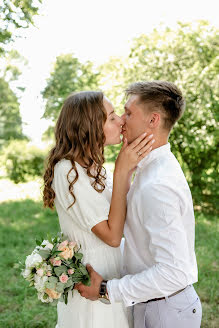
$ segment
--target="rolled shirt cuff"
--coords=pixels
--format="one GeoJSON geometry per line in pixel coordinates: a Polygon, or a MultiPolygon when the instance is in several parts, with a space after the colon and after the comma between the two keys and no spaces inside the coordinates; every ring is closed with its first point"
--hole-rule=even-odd
{"type": "Polygon", "coordinates": [[[112,279],[107,282],[107,290],[109,297],[111,303],[120,302],[122,302],[122,295],[119,288],[119,279],[112,279]]]}

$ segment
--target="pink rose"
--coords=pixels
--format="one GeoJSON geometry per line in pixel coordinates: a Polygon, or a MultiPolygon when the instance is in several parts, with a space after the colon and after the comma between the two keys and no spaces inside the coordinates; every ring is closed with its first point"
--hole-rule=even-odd
{"type": "Polygon", "coordinates": [[[61,266],[61,260],[54,260],[53,265],[56,266],[61,266]]]}
{"type": "Polygon", "coordinates": [[[68,269],[68,274],[72,275],[74,273],[74,269],[68,269]]]}
{"type": "Polygon", "coordinates": [[[59,278],[60,282],[65,283],[67,282],[69,277],[65,274],[63,273],[59,278]]]}
{"type": "Polygon", "coordinates": [[[78,251],[79,247],[78,249],[78,246],[76,242],[70,242],[69,245],[69,247],[74,249],[74,251],[78,251]]]}
{"type": "Polygon", "coordinates": [[[50,263],[54,266],[60,266],[61,264],[61,260],[58,258],[50,258],[50,263]]]}
{"type": "Polygon", "coordinates": [[[68,245],[68,241],[67,240],[63,241],[63,242],[59,244],[58,251],[60,247],[63,248],[61,247],[66,247],[68,245]]]}
{"type": "Polygon", "coordinates": [[[39,277],[42,277],[44,272],[42,268],[41,268],[37,270],[36,273],[39,277]]]}
{"type": "Polygon", "coordinates": [[[77,244],[77,243],[72,241],[70,242],[69,243],[69,247],[70,247],[74,248],[77,244]]]}

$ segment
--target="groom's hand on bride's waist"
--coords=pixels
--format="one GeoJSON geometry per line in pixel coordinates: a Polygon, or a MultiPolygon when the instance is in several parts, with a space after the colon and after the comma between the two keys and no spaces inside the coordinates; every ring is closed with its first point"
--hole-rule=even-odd
{"type": "Polygon", "coordinates": [[[96,272],[92,267],[91,265],[87,264],[86,268],[89,273],[91,282],[91,285],[89,286],[85,286],[84,284],[80,283],[75,284],[74,289],[77,289],[81,296],[93,301],[98,299],[99,297],[100,286],[102,281],[103,281],[103,277],[96,272]]]}

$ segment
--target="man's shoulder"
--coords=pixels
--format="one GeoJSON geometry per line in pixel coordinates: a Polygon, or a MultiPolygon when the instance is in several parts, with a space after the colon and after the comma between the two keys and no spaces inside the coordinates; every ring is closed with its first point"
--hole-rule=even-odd
{"type": "Polygon", "coordinates": [[[159,187],[168,189],[177,190],[183,188],[189,188],[184,174],[179,163],[172,153],[168,156],[163,156],[150,163],[147,167],[144,168],[139,176],[138,187],[138,191],[144,191],[144,192],[158,189],[159,187]]]}

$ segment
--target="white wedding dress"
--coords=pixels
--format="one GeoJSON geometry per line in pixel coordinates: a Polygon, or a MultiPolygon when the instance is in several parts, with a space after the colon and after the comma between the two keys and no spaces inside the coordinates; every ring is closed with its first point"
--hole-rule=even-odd
{"type": "MultiPolygon", "coordinates": [[[[54,172],[54,177],[52,186],[56,194],[55,201],[55,205],[58,213],[61,230],[70,240],[75,241],[81,245],[81,251],[84,256],[82,262],[85,264],[89,263],[105,279],[119,278],[122,261],[121,251],[119,247],[117,248],[110,247],[98,238],[92,233],[91,228],[98,223],[104,220],[107,220],[110,206],[111,196],[111,191],[108,184],[102,193],[98,193],[91,185],[91,178],[88,177],[85,169],[76,162],[79,177],[73,188],[76,199],[76,203],[67,211],[68,206],[73,203],[73,198],[69,192],[69,183],[67,180],[67,175],[71,167],[71,162],[64,159],[56,164],[54,172]]],[[[128,314],[128,309],[124,307],[123,303],[105,304],[99,301],[91,301],[84,298],[74,289],[72,298],[70,291],[67,305],[60,301],[57,306],[58,316],[57,328],[128,328],[132,327],[131,318],[131,313],[128,314]]],[[[74,170],[71,170],[70,179],[74,179],[75,175],[74,170]]]]}

